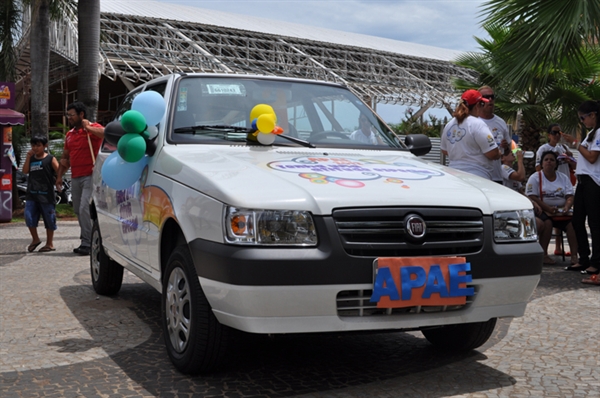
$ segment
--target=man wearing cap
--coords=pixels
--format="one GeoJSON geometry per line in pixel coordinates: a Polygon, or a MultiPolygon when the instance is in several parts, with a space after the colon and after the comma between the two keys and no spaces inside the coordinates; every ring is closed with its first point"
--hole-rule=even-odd
{"type": "MultiPolygon", "coordinates": [[[[479,118],[484,121],[490,130],[494,138],[502,153],[506,153],[510,148],[511,138],[507,124],[502,118],[494,114],[495,108],[495,94],[493,89],[488,86],[483,86],[478,89],[484,99],[489,100],[483,107],[480,113],[479,118]]],[[[499,183],[503,184],[502,167],[501,159],[493,162],[494,169],[492,175],[492,180],[499,183]]]]}
{"type": "Polygon", "coordinates": [[[484,98],[479,91],[471,89],[464,92],[461,97],[461,101],[453,114],[453,119],[446,125],[442,134],[441,145],[441,150],[448,158],[450,167],[470,173],[491,180],[494,167],[493,161],[499,160],[501,155],[494,137],[485,123],[478,117],[481,110],[488,100],[484,98]]]}

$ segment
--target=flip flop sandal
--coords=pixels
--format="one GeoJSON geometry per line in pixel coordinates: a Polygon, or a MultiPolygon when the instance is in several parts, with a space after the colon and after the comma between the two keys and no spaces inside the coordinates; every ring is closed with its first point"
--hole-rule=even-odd
{"type": "Polygon", "coordinates": [[[600,279],[598,275],[599,274],[594,274],[589,278],[583,279],[581,282],[585,284],[597,285],[600,286],[600,279]]]}
{"type": "Polygon", "coordinates": [[[45,246],[41,248],[37,251],[40,252],[49,252],[57,250],[53,247],[52,247],[45,246]]]}
{"type": "Polygon", "coordinates": [[[556,264],[556,261],[555,261],[548,256],[546,256],[545,258],[544,256],[543,263],[545,265],[552,265],[556,264]]]}
{"type": "Polygon", "coordinates": [[[28,252],[32,252],[42,243],[41,241],[39,242],[30,244],[27,248],[28,252]]]}

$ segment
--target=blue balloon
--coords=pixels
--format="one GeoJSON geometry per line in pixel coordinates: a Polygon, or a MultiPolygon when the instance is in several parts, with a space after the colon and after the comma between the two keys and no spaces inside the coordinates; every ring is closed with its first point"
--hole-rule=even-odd
{"type": "Polygon", "coordinates": [[[120,157],[119,153],[115,151],[105,160],[102,166],[101,171],[102,178],[106,185],[115,190],[124,190],[130,187],[140,179],[143,169],[148,165],[148,157],[146,156],[142,157],[139,161],[132,163],[126,161],[120,157]]]}
{"type": "Polygon", "coordinates": [[[148,126],[153,126],[159,123],[164,115],[166,109],[166,105],[163,97],[158,92],[149,90],[138,94],[134,99],[132,103],[131,109],[140,112],[145,118],[148,126]]]}

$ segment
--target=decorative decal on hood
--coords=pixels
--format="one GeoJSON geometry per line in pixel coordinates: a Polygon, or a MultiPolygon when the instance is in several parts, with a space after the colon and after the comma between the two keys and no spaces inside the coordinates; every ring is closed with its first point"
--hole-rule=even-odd
{"type": "Polygon", "coordinates": [[[312,183],[319,184],[333,183],[348,188],[362,188],[366,184],[362,181],[381,180],[386,183],[403,184],[402,188],[411,188],[404,184],[405,180],[423,180],[444,175],[444,173],[434,170],[423,168],[410,163],[397,162],[391,163],[373,159],[353,159],[342,157],[298,157],[290,160],[275,161],[267,164],[270,169],[292,173],[297,173],[299,177],[307,179],[312,183]]]}

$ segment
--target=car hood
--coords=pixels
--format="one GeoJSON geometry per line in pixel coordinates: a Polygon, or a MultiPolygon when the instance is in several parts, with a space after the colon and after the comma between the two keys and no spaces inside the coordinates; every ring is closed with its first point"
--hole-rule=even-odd
{"type": "Polygon", "coordinates": [[[154,157],[154,172],[169,178],[229,205],[252,209],[274,209],[308,210],[314,214],[327,215],[337,208],[404,206],[466,207],[479,209],[485,214],[490,214],[494,211],[532,208],[531,204],[527,198],[494,182],[469,174],[422,160],[404,151],[348,150],[248,146],[244,145],[218,146],[179,145],[163,147],[154,157]]]}

